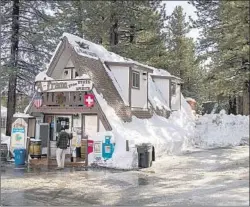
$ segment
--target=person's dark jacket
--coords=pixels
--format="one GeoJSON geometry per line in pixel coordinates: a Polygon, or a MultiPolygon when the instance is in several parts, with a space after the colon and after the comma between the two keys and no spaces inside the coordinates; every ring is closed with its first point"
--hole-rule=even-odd
{"type": "Polygon", "coordinates": [[[57,144],[56,144],[58,148],[63,149],[67,149],[69,138],[69,134],[67,132],[63,131],[61,131],[58,136],[57,144]]]}

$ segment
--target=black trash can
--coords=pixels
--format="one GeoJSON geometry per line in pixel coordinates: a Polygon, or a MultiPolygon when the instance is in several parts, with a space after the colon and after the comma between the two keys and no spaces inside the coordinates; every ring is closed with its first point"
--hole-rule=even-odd
{"type": "Polygon", "coordinates": [[[152,148],[154,147],[150,144],[142,144],[138,146],[137,145],[138,159],[138,167],[141,168],[148,168],[152,166],[152,148]]]}

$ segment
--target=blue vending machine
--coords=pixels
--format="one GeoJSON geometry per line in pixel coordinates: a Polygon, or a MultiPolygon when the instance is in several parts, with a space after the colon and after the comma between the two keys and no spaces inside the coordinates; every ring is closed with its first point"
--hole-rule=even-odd
{"type": "Polygon", "coordinates": [[[116,145],[110,142],[111,138],[111,136],[105,136],[105,141],[106,142],[102,143],[102,155],[103,159],[107,160],[108,159],[112,158],[112,155],[114,151],[114,146],[116,145]]]}

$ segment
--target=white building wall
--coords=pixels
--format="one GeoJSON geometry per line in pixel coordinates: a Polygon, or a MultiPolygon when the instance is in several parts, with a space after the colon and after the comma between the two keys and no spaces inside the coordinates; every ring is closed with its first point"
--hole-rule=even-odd
{"type": "Polygon", "coordinates": [[[101,120],[99,118],[99,132],[105,132],[106,131],[103,125],[101,120]]]}
{"type": "Polygon", "coordinates": [[[72,61],[70,60],[72,59],[70,59],[67,64],[66,67],[74,67],[74,65],[72,61]]]}
{"type": "Polygon", "coordinates": [[[154,81],[157,87],[160,91],[162,96],[166,102],[169,108],[170,106],[170,96],[169,92],[170,88],[169,90],[170,85],[169,85],[170,83],[169,79],[160,79],[154,78],[154,81]]]}
{"type": "Polygon", "coordinates": [[[89,137],[89,139],[92,139],[95,135],[96,137],[97,131],[97,115],[85,115],[85,132],[89,137]]]}
{"type": "Polygon", "coordinates": [[[140,74],[140,87],[141,88],[137,89],[132,88],[131,93],[131,107],[143,108],[147,108],[147,97],[148,99],[147,90],[147,76],[146,72],[136,69],[132,69],[135,71],[139,72],[140,74]],[[142,74],[145,73],[145,75],[142,74]]]}
{"type": "MultiPolygon", "coordinates": [[[[64,69],[63,67],[61,75],[61,79],[71,79],[71,74],[72,70],[71,69],[64,69]],[[65,74],[65,71],[67,71],[67,74],[65,74]]],[[[73,63],[70,58],[69,60],[66,66],[65,65],[66,68],[69,67],[74,67],[73,63]]],[[[74,74],[73,75],[74,77],[74,74]]]]}
{"type": "MultiPolygon", "coordinates": [[[[110,68],[114,76],[114,77],[118,83],[118,85],[115,83],[116,86],[121,88],[117,88],[117,89],[121,94],[127,103],[129,102],[129,67],[121,66],[110,66],[110,68]]],[[[113,81],[115,81],[114,79],[113,81]]]]}

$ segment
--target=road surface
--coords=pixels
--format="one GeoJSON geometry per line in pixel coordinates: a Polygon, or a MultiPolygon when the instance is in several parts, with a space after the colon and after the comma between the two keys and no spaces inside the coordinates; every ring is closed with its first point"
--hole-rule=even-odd
{"type": "Polygon", "coordinates": [[[1,202],[2,206],[10,206],[65,205],[69,206],[76,205],[146,205],[150,206],[187,205],[232,205],[236,206],[249,205],[249,146],[238,147],[200,151],[185,154],[181,156],[171,156],[154,162],[153,167],[138,171],[90,170],[68,168],[63,171],[57,171],[53,169],[14,169],[12,165],[7,165],[1,168],[1,202]]]}

